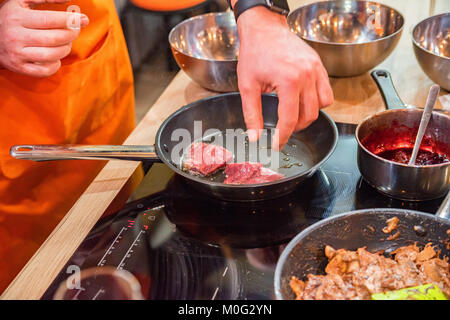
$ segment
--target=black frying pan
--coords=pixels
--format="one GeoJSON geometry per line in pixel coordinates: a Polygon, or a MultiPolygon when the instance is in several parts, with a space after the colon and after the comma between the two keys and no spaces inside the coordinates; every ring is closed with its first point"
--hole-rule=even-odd
{"type": "MultiPolygon", "coordinates": [[[[12,147],[11,154],[14,158],[21,159],[39,161],[77,159],[95,159],[108,160],[113,159],[163,162],[188,182],[193,188],[223,200],[233,200],[238,201],[268,199],[287,194],[303,181],[314,174],[317,169],[327,160],[336,147],[338,136],[337,128],[333,120],[325,113],[321,111],[318,119],[305,130],[293,134],[288,143],[279,154],[280,167],[277,171],[285,175],[283,179],[268,183],[248,185],[227,185],[222,183],[225,177],[221,171],[211,177],[203,177],[195,176],[181,170],[182,154],[173,151],[178,150],[180,141],[172,136],[176,129],[185,129],[195,140],[194,121],[202,121],[201,135],[205,134],[208,129],[216,129],[220,132],[224,132],[228,129],[241,129],[245,131],[245,124],[242,111],[240,93],[229,93],[203,99],[190,104],[182,108],[170,116],[160,127],[156,137],[154,146],[108,146],[44,145],[25,145],[12,147]]],[[[265,128],[275,128],[278,120],[278,99],[276,95],[264,94],[262,98],[262,104],[265,128]]],[[[215,137],[206,135],[213,143],[215,137]]]]}
{"type": "Polygon", "coordinates": [[[349,250],[354,250],[366,246],[368,251],[373,252],[383,250],[387,253],[391,252],[400,247],[416,243],[422,247],[431,242],[441,253],[441,257],[450,256],[450,219],[450,192],[439,209],[436,215],[429,214],[417,211],[397,209],[370,209],[348,212],[325,219],[307,228],[291,240],[279,258],[275,273],[275,291],[277,299],[294,300],[295,296],[289,285],[292,275],[304,281],[308,274],[323,274],[328,261],[324,253],[325,246],[329,245],[336,249],[343,248],[349,250]],[[388,235],[381,231],[386,225],[386,221],[395,216],[399,218],[398,228],[393,232],[400,231],[400,236],[393,240],[387,240],[388,235]]]}

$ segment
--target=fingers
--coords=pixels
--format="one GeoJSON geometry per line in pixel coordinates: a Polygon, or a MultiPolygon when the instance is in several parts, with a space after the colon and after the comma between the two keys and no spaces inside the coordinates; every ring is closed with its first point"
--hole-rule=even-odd
{"type": "Polygon", "coordinates": [[[299,113],[299,90],[298,83],[290,83],[292,84],[280,87],[277,91],[279,97],[278,118],[277,129],[274,135],[272,142],[272,148],[276,150],[281,150],[288,141],[296,126],[297,122],[297,116],[299,113]]]}
{"type": "Polygon", "coordinates": [[[329,82],[329,79],[325,68],[321,66],[317,66],[314,73],[315,77],[309,79],[305,81],[303,89],[300,96],[300,104],[298,121],[296,125],[295,131],[299,131],[306,128],[318,118],[320,108],[333,104],[334,100],[333,92],[329,82]]]}
{"type": "Polygon", "coordinates": [[[87,16],[83,14],[70,12],[60,11],[27,10],[26,11],[23,16],[22,24],[25,28],[34,29],[68,29],[66,28],[75,29],[84,27],[89,24],[89,20],[87,16]]]}
{"type": "Polygon", "coordinates": [[[257,141],[260,137],[261,129],[263,129],[263,118],[262,114],[261,93],[262,93],[261,88],[258,83],[255,81],[248,85],[239,85],[239,89],[241,94],[242,103],[244,118],[246,124],[249,141],[253,142],[257,141]]]}
{"type": "Polygon", "coordinates": [[[76,40],[79,34],[79,30],[59,29],[54,29],[52,30],[29,30],[23,35],[24,39],[24,45],[27,47],[57,47],[64,46],[71,43],[76,40]]]}
{"type": "Polygon", "coordinates": [[[46,63],[53,63],[58,60],[62,59],[69,55],[71,51],[71,45],[69,44],[64,46],[58,47],[29,47],[23,49],[23,56],[24,60],[31,62],[46,63]]]}
{"type": "Polygon", "coordinates": [[[319,112],[319,101],[316,86],[314,80],[309,80],[304,83],[304,87],[300,96],[300,102],[301,106],[298,113],[298,120],[295,127],[295,131],[299,131],[304,129],[317,119],[319,112]]]}
{"type": "Polygon", "coordinates": [[[66,3],[71,0],[21,0],[22,4],[27,5],[37,4],[52,3],[57,3],[61,4],[62,3],[66,3]]]}
{"type": "Polygon", "coordinates": [[[57,61],[52,63],[44,64],[46,63],[41,64],[35,63],[27,63],[23,65],[21,72],[29,76],[42,78],[44,77],[48,77],[54,74],[58,71],[61,66],[61,61],[59,60],[57,61]]]}
{"type": "Polygon", "coordinates": [[[327,72],[326,72],[325,68],[320,68],[317,78],[316,82],[317,94],[319,102],[320,108],[325,107],[330,105],[334,103],[334,96],[333,91],[330,84],[327,72]]]}
{"type": "Polygon", "coordinates": [[[36,5],[48,3],[59,4],[67,3],[70,0],[19,0],[19,3],[24,7],[31,7],[36,5]]]}

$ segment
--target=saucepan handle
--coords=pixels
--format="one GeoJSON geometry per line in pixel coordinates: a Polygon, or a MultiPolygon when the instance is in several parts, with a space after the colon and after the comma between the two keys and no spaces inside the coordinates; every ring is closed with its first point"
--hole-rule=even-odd
{"type": "Polygon", "coordinates": [[[392,80],[391,75],[387,70],[380,69],[377,69],[371,72],[372,77],[376,83],[381,93],[385,103],[387,109],[401,109],[409,107],[404,103],[399,96],[395,88],[392,80]]]}
{"type": "Polygon", "coordinates": [[[450,219],[450,190],[439,208],[436,214],[439,217],[446,219],[450,219]]]}
{"type": "Polygon", "coordinates": [[[138,146],[122,145],[21,145],[19,146],[13,146],[10,151],[11,156],[18,159],[38,161],[69,160],[79,159],[86,160],[125,160],[142,161],[161,162],[156,153],[155,146],[142,145],[138,146]]]}

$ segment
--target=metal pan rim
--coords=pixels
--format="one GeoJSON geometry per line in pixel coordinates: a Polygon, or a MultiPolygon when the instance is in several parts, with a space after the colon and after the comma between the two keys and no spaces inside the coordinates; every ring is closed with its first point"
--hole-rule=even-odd
{"type": "MultiPolygon", "coordinates": [[[[359,131],[362,125],[371,119],[377,116],[384,114],[390,113],[403,112],[406,110],[409,112],[418,112],[422,113],[423,111],[422,109],[414,108],[403,108],[401,109],[396,109],[384,110],[376,113],[367,117],[362,121],[358,125],[355,131],[355,137],[357,141],[359,147],[367,153],[372,156],[383,162],[388,163],[391,165],[414,168],[433,168],[450,166],[450,162],[444,162],[439,164],[427,165],[411,165],[400,163],[385,159],[375,154],[370,151],[364,146],[360,140],[359,135],[359,131]]],[[[450,122],[450,116],[445,113],[437,111],[434,111],[431,113],[441,116],[447,117],[450,122]]]]}
{"type": "MultiPolygon", "coordinates": [[[[329,123],[333,131],[334,139],[332,146],[326,155],[322,159],[309,169],[298,174],[275,181],[271,182],[247,185],[229,185],[218,182],[207,182],[195,176],[183,171],[171,163],[163,154],[160,143],[162,135],[162,133],[169,122],[177,115],[189,109],[197,106],[200,102],[205,102],[227,96],[240,96],[240,92],[232,92],[230,93],[224,93],[201,99],[193,102],[179,109],[167,118],[160,127],[155,138],[155,144],[157,153],[161,161],[168,165],[173,171],[187,179],[202,184],[208,184],[209,186],[224,187],[232,189],[238,189],[255,188],[269,186],[291,181],[303,176],[307,176],[315,171],[323,165],[323,163],[329,159],[337,147],[339,133],[335,122],[327,113],[320,109],[320,113],[329,123]]],[[[269,94],[262,94],[262,96],[277,97],[276,94],[271,93],[269,94]]]]}
{"type": "Polygon", "coordinates": [[[324,219],[309,226],[294,237],[287,245],[280,256],[277,263],[274,275],[274,289],[277,300],[284,300],[281,291],[281,277],[283,268],[288,257],[291,253],[293,249],[297,246],[299,241],[315,230],[332,221],[340,219],[350,215],[354,215],[370,213],[376,214],[381,213],[390,213],[402,215],[414,214],[433,219],[439,222],[450,226],[450,220],[442,218],[432,214],[414,210],[391,208],[374,208],[370,209],[364,209],[341,213],[324,219]]]}

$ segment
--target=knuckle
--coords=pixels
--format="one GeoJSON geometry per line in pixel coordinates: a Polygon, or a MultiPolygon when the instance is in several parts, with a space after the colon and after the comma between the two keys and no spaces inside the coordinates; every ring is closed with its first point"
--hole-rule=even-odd
{"type": "Polygon", "coordinates": [[[310,125],[311,124],[315,121],[317,120],[318,116],[318,112],[314,113],[313,113],[307,116],[306,115],[305,121],[306,125],[310,125]]]}
{"type": "Polygon", "coordinates": [[[17,8],[15,9],[11,10],[6,10],[5,15],[5,16],[1,19],[7,22],[7,24],[12,24],[19,25],[23,22],[24,10],[23,8],[17,8]]]}
{"type": "Polygon", "coordinates": [[[316,58],[317,59],[313,59],[312,64],[313,69],[315,70],[319,70],[322,66],[322,64],[320,60],[316,58]]]}
{"type": "Polygon", "coordinates": [[[258,117],[255,113],[251,112],[250,112],[245,115],[245,122],[247,126],[248,127],[252,127],[257,123],[258,123],[259,118],[258,117]]]}
{"type": "Polygon", "coordinates": [[[284,126],[288,128],[294,128],[297,122],[297,118],[293,116],[287,115],[286,116],[282,118],[284,119],[280,119],[283,125],[284,126]]]}
{"type": "Polygon", "coordinates": [[[13,50],[16,46],[17,42],[16,38],[14,34],[15,33],[10,30],[8,30],[1,36],[3,37],[3,41],[6,47],[9,48],[13,48],[13,50]]]}
{"type": "Polygon", "coordinates": [[[52,35],[47,32],[46,32],[42,35],[41,40],[42,44],[44,44],[48,46],[54,46],[56,44],[56,40],[55,37],[51,36],[52,35]]]}
{"type": "Polygon", "coordinates": [[[313,76],[314,71],[314,67],[313,64],[307,64],[309,65],[305,65],[303,69],[303,73],[302,71],[304,77],[311,78],[309,77],[313,76]]]}
{"type": "Polygon", "coordinates": [[[252,92],[253,88],[250,81],[249,81],[245,79],[240,79],[240,81],[238,83],[239,91],[244,94],[246,94],[252,92]]]}
{"type": "Polygon", "coordinates": [[[36,19],[38,24],[42,26],[44,28],[45,28],[50,25],[49,23],[50,21],[48,16],[46,15],[39,15],[39,18],[34,18],[36,19]]]}
{"type": "Polygon", "coordinates": [[[39,52],[37,56],[38,56],[40,60],[47,61],[51,60],[52,58],[52,54],[47,50],[41,50],[43,51],[39,52]]]}
{"type": "Polygon", "coordinates": [[[49,46],[56,46],[59,42],[60,44],[60,40],[58,36],[55,36],[47,35],[45,39],[45,43],[49,46]]]}
{"type": "Polygon", "coordinates": [[[334,98],[333,94],[330,94],[329,97],[326,98],[324,102],[324,107],[327,106],[332,105],[334,102],[334,98]]]}
{"type": "Polygon", "coordinates": [[[23,66],[22,60],[20,59],[18,55],[12,55],[9,59],[10,63],[17,68],[22,68],[23,66]]]}
{"type": "Polygon", "coordinates": [[[296,85],[301,79],[300,74],[297,72],[290,71],[289,73],[288,71],[284,77],[285,84],[289,86],[296,85]]]}

